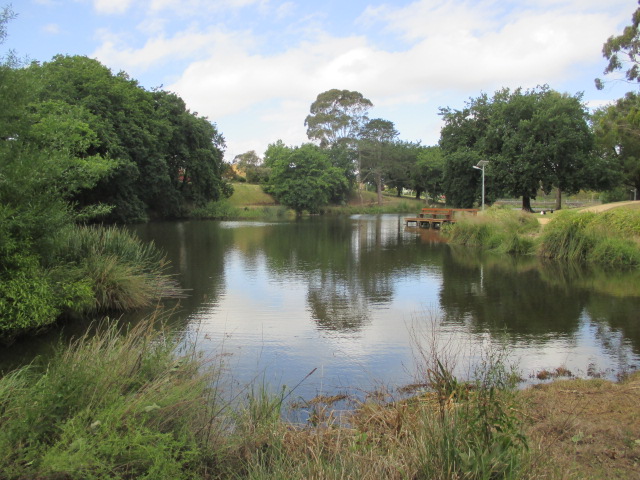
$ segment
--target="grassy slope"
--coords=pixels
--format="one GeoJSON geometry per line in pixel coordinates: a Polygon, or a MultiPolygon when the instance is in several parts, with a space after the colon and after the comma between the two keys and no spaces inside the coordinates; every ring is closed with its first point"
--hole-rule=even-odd
{"type": "Polygon", "coordinates": [[[241,183],[233,183],[234,193],[229,199],[229,203],[233,206],[239,207],[240,206],[251,206],[274,205],[277,203],[273,197],[265,193],[260,185],[241,183]]]}
{"type": "MultiPolygon", "coordinates": [[[[233,183],[234,193],[229,200],[230,204],[235,207],[277,205],[276,201],[272,196],[265,193],[260,185],[241,183],[233,183]]],[[[392,206],[404,203],[409,205],[411,210],[418,211],[424,205],[424,200],[417,200],[411,197],[398,197],[394,195],[384,195],[383,200],[384,206],[392,206]]],[[[360,195],[353,193],[350,198],[348,204],[351,206],[358,206],[362,205],[369,206],[373,206],[377,205],[377,196],[375,192],[363,191],[360,195]]]]}

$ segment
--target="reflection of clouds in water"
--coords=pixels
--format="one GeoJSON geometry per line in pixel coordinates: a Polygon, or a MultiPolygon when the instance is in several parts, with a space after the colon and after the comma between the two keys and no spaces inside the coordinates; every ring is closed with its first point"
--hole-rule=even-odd
{"type": "Polygon", "coordinates": [[[297,393],[313,395],[319,391],[330,394],[347,387],[367,388],[382,383],[411,383],[414,366],[409,325],[429,322],[425,307],[443,312],[439,341],[454,341],[467,359],[455,371],[462,377],[468,377],[471,362],[477,361],[486,342],[504,343],[525,376],[537,370],[565,366],[575,372],[585,371],[592,362],[603,370],[639,360],[629,347],[629,337],[640,343],[630,319],[639,310],[638,300],[616,299],[614,303],[575,285],[578,275],[539,269],[533,262],[521,263],[509,258],[489,258],[469,249],[454,249],[405,229],[401,216],[354,216],[347,219],[313,219],[294,222],[206,222],[187,224],[174,235],[181,245],[171,251],[196,288],[205,285],[207,295],[191,310],[192,325],[198,322],[203,349],[213,352],[222,347],[232,357],[225,357],[239,382],[245,382],[263,373],[265,380],[294,385],[314,368],[319,368],[297,393]]]}

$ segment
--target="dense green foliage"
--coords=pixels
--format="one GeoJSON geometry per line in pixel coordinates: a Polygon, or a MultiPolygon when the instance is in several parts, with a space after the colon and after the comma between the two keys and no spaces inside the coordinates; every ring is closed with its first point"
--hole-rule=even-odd
{"type": "Polygon", "coordinates": [[[342,170],[332,165],[329,156],[326,151],[312,144],[305,144],[299,147],[287,147],[281,142],[269,146],[265,155],[265,163],[271,170],[269,182],[265,187],[265,191],[273,196],[282,204],[293,209],[298,215],[303,212],[316,213],[340,192],[344,191],[347,181],[342,170]]]}
{"type": "MultiPolygon", "coordinates": [[[[0,66],[0,338],[5,339],[51,324],[63,315],[80,316],[92,311],[125,310],[147,305],[159,297],[178,293],[176,287],[165,274],[162,257],[153,246],[144,246],[135,238],[121,230],[77,227],[83,223],[109,220],[127,221],[184,215],[188,208],[222,198],[232,192],[220,177],[223,139],[210,122],[189,112],[180,98],[168,92],[144,90],[122,72],[115,75],[97,61],[82,57],[57,56],[51,62],[26,66],[9,57],[0,66]]],[[[4,9],[0,16],[0,42],[5,38],[7,22],[13,15],[10,9],[4,9]]]]}
{"type": "Polygon", "coordinates": [[[395,128],[393,122],[379,118],[368,121],[363,127],[360,132],[358,147],[358,153],[360,160],[359,168],[362,182],[370,181],[376,186],[378,200],[378,204],[382,206],[382,193],[389,168],[389,158],[392,158],[394,142],[399,133],[395,128]]]}
{"type": "Polygon", "coordinates": [[[487,198],[500,196],[522,197],[524,210],[531,210],[530,202],[541,187],[546,194],[554,187],[558,190],[557,208],[561,207],[561,193],[576,193],[583,188],[607,188],[612,180],[610,165],[597,160],[592,154],[593,137],[587,122],[587,112],[579,95],[569,96],[543,87],[527,91],[502,89],[489,98],[486,94],[470,100],[462,111],[446,108],[441,111],[445,124],[441,132],[440,145],[445,155],[445,193],[451,205],[459,207],[470,207],[477,196],[480,179],[478,173],[472,171],[472,157],[490,162],[487,168],[487,198]],[[463,193],[459,190],[464,187],[469,191],[463,193]]]}
{"type": "Polygon", "coordinates": [[[621,182],[625,191],[615,200],[629,199],[629,189],[636,189],[636,192],[640,192],[640,134],[640,95],[634,92],[628,92],[624,98],[618,100],[614,105],[610,105],[595,112],[593,120],[599,154],[610,163],[619,166],[622,176],[621,182]]]}
{"type": "MultiPolygon", "coordinates": [[[[82,206],[98,203],[108,204],[114,207],[106,219],[123,222],[183,216],[190,205],[202,205],[209,201],[219,199],[231,192],[221,178],[223,138],[209,121],[188,111],[183,101],[174,94],[159,90],[150,92],[143,89],[123,72],[115,75],[97,61],[81,56],[57,56],[50,62],[30,65],[24,72],[36,86],[36,111],[41,110],[41,104],[56,104],[61,109],[73,109],[86,123],[86,127],[93,135],[77,148],[79,156],[99,155],[110,162],[112,170],[92,187],[87,187],[72,198],[82,206]]],[[[54,118],[52,124],[60,123],[54,118]]]]}

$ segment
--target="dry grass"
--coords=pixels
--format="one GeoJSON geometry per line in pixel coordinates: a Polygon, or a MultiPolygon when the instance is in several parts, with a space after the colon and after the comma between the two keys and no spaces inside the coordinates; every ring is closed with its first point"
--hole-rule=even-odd
{"type": "Polygon", "coordinates": [[[531,478],[574,479],[640,479],[640,373],[637,373],[628,380],[619,384],[601,380],[574,380],[558,381],[534,387],[523,392],[523,396],[528,400],[528,412],[531,422],[527,432],[534,457],[534,467],[531,478]]]}

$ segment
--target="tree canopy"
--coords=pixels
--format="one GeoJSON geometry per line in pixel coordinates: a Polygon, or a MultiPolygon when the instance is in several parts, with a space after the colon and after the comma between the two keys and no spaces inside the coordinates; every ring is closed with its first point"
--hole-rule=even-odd
{"type": "MultiPolygon", "coordinates": [[[[635,83],[640,82],[640,8],[638,8],[632,13],[631,24],[625,27],[622,34],[609,37],[603,46],[602,53],[604,57],[609,61],[604,71],[605,75],[626,69],[624,73],[626,81],[635,83]]],[[[597,89],[604,89],[604,83],[601,79],[597,78],[595,81],[597,89]]]]}
{"type": "MultiPolygon", "coordinates": [[[[105,220],[124,222],[143,220],[149,218],[169,218],[183,216],[190,205],[201,205],[230,193],[230,188],[221,178],[222,157],[225,141],[214,125],[205,118],[189,112],[183,100],[173,93],[158,90],[146,91],[123,72],[115,74],[97,61],[81,56],[57,56],[51,62],[31,64],[25,72],[37,92],[32,109],[36,116],[39,111],[54,116],[54,105],[58,112],[73,112],[94,133],[75,148],[80,157],[99,155],[111,164],[111,172],[94,186],[78,192],[72,199],[80,205],[104,203],[114,207],[105,220]]],[[[59,121],[51,116],[53,122],[59,121]]]]}
{"type": "Polygon", "coordinates": [[[310,107],[310,113],[304,121],[307,128],[307,135],[309,139],[319,141],[320,147],[326,147],[343,142],[351,145],[358,137],[361,129],[368,120],[367,111],[373,106],[372,102],[357,91],[333,89],[320,93],[310,107]]]}
{"type": "Polygon", "coordinates": [[[630,92],[614,104],[603,108],[595,112],[593,121],[599,157],[608,167],[608,171],[614,173],[619,171],[621,175],[621,181],[625,188],[631,188],[640,191],[640,95],[634,92],[630,92]]]}
{"type": "Polygon", "coordinates": [[[343,172],[338,168],[332,165],[329,156],[326,151],[313,144],[304,144],[299,147],[288,147],[280,141],[270,145],[265,153],[265,164],[272,170],[265,191],[271,194],[282,204],[292,209],[299,215],[306,211],[310,213],[318,213],[322,207],[326,206],[336,193],[344,189],[347,182],[343,172]]]}
{"type": "Polygon", "coordinates": [[[597,182],[593,172],[597,165],[592,155],[593,137],[587,122],[588,115],[579,95],[572,96],[558,93],[545,86],[525,91],[504,89],[497,91],[491,99],[485,94],[470,100],[463,110],[441,109],[445,124],[442,130],[440,144],[445,156],[445,191],[448,200],[461,207],[470,207],[473,201],[468,192],[478,196],[477,180],[473,180],[472,160],[490,160],[487,173],[491,179],[487,197],[501,195],[523,197],[522,209],[531,210],[530,200],[536,197],[539,188],[548,193],[554,186],[561,192],[576,193],[579,189],[593,186],[597,182]],[[465,194],[455,191],[464,185],[467,190],[465,194]],[[459,168],[452,168],[452,163],[459,164],[459,168]]]}

